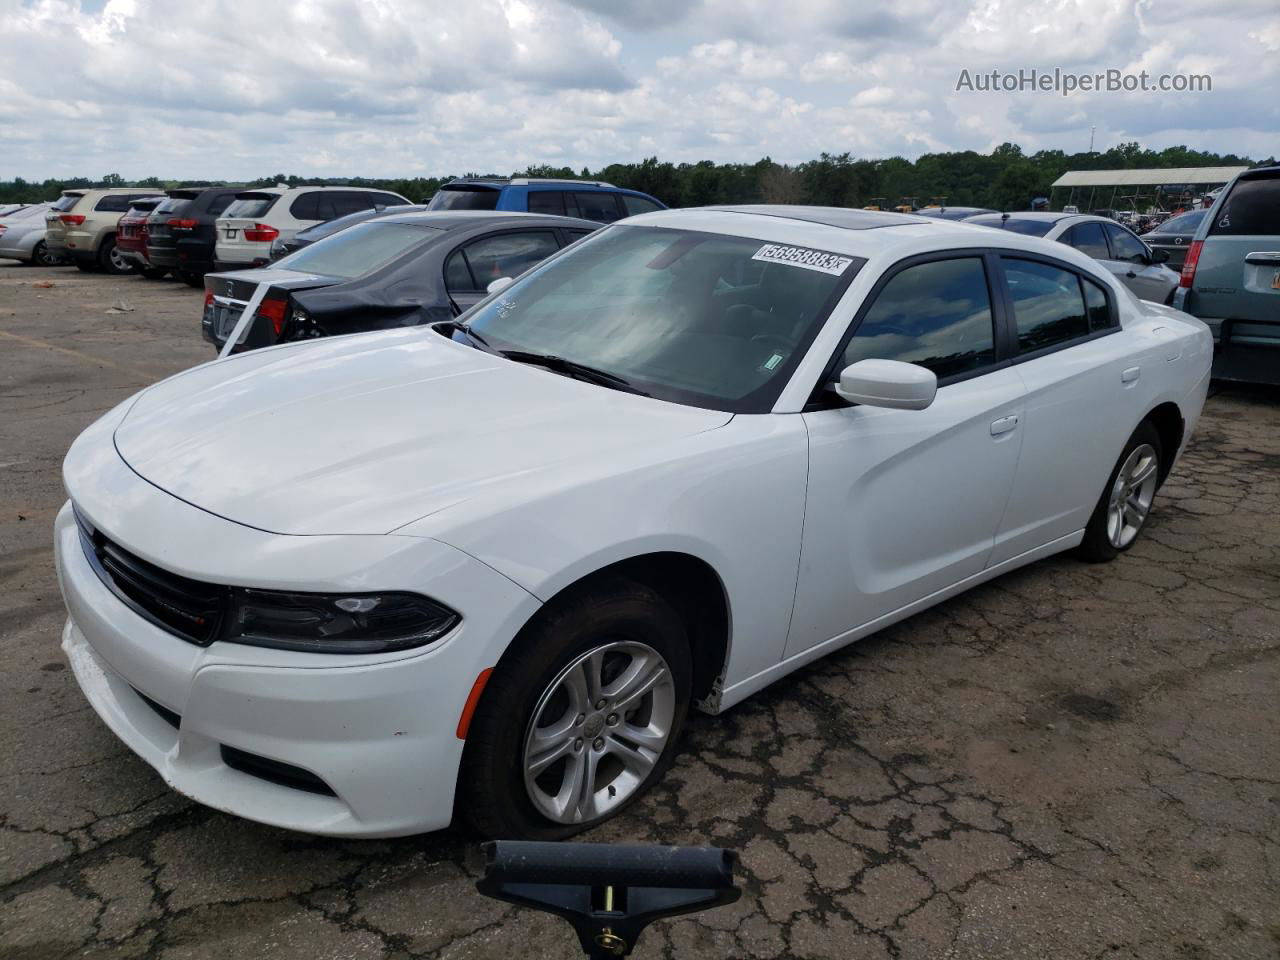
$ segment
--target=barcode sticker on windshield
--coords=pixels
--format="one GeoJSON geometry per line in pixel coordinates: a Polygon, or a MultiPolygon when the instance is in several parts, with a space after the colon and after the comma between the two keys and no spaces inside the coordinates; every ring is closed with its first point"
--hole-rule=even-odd
{"type": "Polygon", "coordinates": [[[784,264],[839,276],[854,262],[852,257],[806,248],[774,244],[765,244],[753,255],[752,260],[784,264]]]}

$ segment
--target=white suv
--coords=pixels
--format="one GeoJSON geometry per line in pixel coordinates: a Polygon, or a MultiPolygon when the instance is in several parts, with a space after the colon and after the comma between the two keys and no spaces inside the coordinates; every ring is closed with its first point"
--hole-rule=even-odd
{"type": "Polygon", "coordinates": [[[367,188],[340,186],[288,187],[280,186],[249,190],[241,192],[216,222],[215,269],[220,272],[261,265],[270,261],[272,242],[291,240],[296,233],[311,226],[353,213],[381,206],[409,204],[407,199],[395,193],[367,188]]]}

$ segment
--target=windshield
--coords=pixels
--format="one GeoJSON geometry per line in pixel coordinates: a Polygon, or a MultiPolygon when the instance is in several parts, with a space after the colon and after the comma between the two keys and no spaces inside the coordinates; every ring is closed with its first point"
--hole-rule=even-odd
{"type": "Polygon", "coordinates": [[[589,237],[476,307],[465,324],[495,350],[515,350],[558,357],[623,378],[628,384],[661,399],[734,412],[768,412],[837,298],[866,260],[838,254],[739,237],[653,227],[614,226],[589,237]]]}
{"type": "Polygon", "coordinates": [[[461,188],[445,187],[438,191],[432,199],[429,208],[433,210],[496,210],[500,190],[491,188],[461,188]]]}
{"type": "Polygon", "coordinates": [[[1006,229],[1016,233],[1032,236],[1043,237],[1054,225],[1054,221],[1008,218],[998,215],[981,215],[967,218],[964,222],[1000,229],[1006,229]]]}
{"type": "Polygon", "coordinates": [[[348,279],[361,276],[379,267],[412,248],[426,242],[443,231],[436,228],[408,224],[375,222],[358,224],[304,248],[270,265],[269,269],[286,269],[348,279]]]}
{"type": "Polygon", "coordinates": [[[278,199],[278,195],[266,195],[258,194],[236,199],[226,209],[222,216],[229,218],[256,218],[264,215],[278,199]]]}

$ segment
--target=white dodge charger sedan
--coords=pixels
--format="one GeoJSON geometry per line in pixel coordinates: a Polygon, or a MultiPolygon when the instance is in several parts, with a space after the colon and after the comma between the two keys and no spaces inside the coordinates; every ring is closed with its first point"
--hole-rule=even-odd
{"type": "Polygon", "coordinates": [[[1171,309],[1139,301],[1097,262],[1059,243],[944,221],[864,211],[774,206],[664,211],[631,218],[585,238],[494,293],[455,322],[292,344],[202,365],[146,389],[103,416],[71,446],[63,471],[70,500],[56,519],[57,564],[69,614],[61,643],[87,698],[107,725],[179,792],[256,821],[327,835],[390,836],[443,828],[458,815],[489,836],[561,838],[616,814],[659,778],[672,758],[689,707],[718,713],[800,666],[974,585],[1064,549],[1104,561],[1131,547],[1196,421],[1206,395],[1213,342],[1204,324],[1171,309]]]}

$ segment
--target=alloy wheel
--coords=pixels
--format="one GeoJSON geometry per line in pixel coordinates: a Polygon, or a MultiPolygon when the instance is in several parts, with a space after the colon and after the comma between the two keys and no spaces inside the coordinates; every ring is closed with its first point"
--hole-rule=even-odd
{"type": "Polygon", "coordinates": [[[129,263],[123,256],[117,247],[113,246],[110,250],[108,256],[112,269],[117,272],[121,273],[126,272],[129,268],[129,263]]]}
{"type": "Polygon", "coordinates": [[[670,738],[676,712],[675,685],[667,661],[649,645],[632,641],[611,641],[589,650],[560,671],[539,698],[525,738],[522,760],[526,790],[535,808],[550,820],[562,824],[584,823],[603,817],[627,801],[642,786],[659,761],[670,738]]]}
{"type": "Polygon", "coordinates": [[[1157,487],[1158,457],[1154,448],[1149,444],[1141,444],[1132,451],[1119,469],[1109,500],[1107,520],[1107,536],[1112,546],[1120,550],[1128,547],[1138,535],[1149,513],[1157,487]]]}

